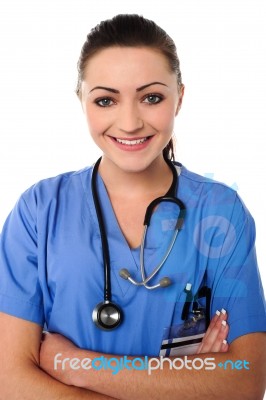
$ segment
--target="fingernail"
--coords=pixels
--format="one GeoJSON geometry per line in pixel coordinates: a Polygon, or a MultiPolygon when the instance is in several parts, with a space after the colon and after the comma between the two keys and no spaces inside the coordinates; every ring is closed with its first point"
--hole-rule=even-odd
{"type": "Polygon", "coordinates": [[[225,327],[227,324],[225,320],[223,320],[222,323],[223,326],[225,327]]]}
{"type": "Polygon", "coordinates": [[[223,342],[223,344],[227,345],[225,344],[227,344],[227,340],[224,339],[223,342]]]}
{"type": "Polygon", "coordinates": [[[217,310],[216,313],[217,316],[221,316],[219,315],[221,314],[219,310],[217,310]]]}
{"type": "Polygon", "coordinates": [[[226,314],[226,310],[222,308],[221,312],[223,312],[221,313],[225,315],[226,314]]]}

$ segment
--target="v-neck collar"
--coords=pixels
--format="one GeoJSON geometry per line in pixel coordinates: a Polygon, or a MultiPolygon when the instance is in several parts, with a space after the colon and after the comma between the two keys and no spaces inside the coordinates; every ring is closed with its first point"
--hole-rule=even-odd
{"type": "MultiPolygon", "coordinates": [[[[119,272],[121,268],[125,268],[129,270],[132,275],[137,281],[141,280],[139,257],[140,247],[131,249],[124,236],[117,219],[106,188],[100,174],[97,174],[96,179],[97,190],[106,231],[110,258],[111,276],[116,278],[116,286],[120,288],[121,293],[123,296],[131,290],[136,289],[133,285],[119,276],[119,272]]],[[[169,228],[169,221],[174,220],[172,205],[167,203],[161,203],[152,216],[145,243],[144,258],[145,256],[145,271],[146,275],[151,274],[163,257],[171,240],[170,238],[173,233],[169,228]]],[[[100,237],[100,231],[92,194],[91,187],[89,187],[88,194],[89,205],[94,224],[96,234],[100,237]]],[[[112,292],[114,292],[114,286],[113,281],[112,286],[112,292]]],[[[91,174],[89,181],[91,185],[91,174]]]]}

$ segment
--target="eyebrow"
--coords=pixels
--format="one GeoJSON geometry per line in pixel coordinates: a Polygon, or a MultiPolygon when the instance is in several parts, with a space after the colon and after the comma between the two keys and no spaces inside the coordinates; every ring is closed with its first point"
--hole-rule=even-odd
{"type": "MultiPolygon", "coordinates": [[[[95,90],[97,89],[101,89],[109,91],[113,93],[120,93],[119,90],[112,88],[101,86],[97,86],[90,90],[90,93],[95,90]]],[[[146,84],[136,89],[136,92],[139,92],[152,85],[153,85],[157,84],[162,85],[167,87],[167,85],[161,82],[153,82],[146,84]]]]}

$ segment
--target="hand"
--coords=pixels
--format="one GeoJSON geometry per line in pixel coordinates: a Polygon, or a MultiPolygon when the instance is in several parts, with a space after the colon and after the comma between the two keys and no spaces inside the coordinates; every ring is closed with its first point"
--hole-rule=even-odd
{"type": "Polygon", "coordinates": [[[68,385],[72,385],[72,379],[73,371],[69,367],[69,362],[64,365],[61,364],[57,366],[55,364],[55,358],[56,354],[61,353],[60,359],[68,358],[74,358],[76,346],[69,340],[63,336],[59,334],[45,332],[43,335],[42,341],[40,349],[40,368],[53,377],[57,380],[68,385]]]}
{"type": "Polygon", "coordinates": [[[198,349],[197,354],[207,353],[214,352],[228,352],[229,346],[226,341],[227,336],[229,331],[229,327],[227,322],[227,313],[223,308],[221,312],[217,311],[215,315],[212,319],[208,328],[198,349]]]}

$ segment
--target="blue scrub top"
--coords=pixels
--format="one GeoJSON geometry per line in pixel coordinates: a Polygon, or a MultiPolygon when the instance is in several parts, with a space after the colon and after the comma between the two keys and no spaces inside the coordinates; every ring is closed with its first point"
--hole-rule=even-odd
{"type": "MultiPolygon", "coordinates": [[[[187,212],[184,226],[178,236],[173,249],[162,269],[149,284],[155,284],[163,277],[168,276],[173,283],[170,287],[153,290],[137,287],[119,277],[120,268],[127,268],[135,279],[140,280],[139,249],[130,249],[120,229],[102,179],[97,175],[97,185],[108,237],[111,263],[112,300],[122,308],[124,315],[123,323],[113,331],[102,331],[95,326],[92,320],[92,310],[103,298],[104,275],[100,233],[91,191],[92,168],[86,168],[80,171],[67,173],[39,182],[26,191],[21,197],[5,223],[1,236],[0,259],[0,310],[8,314],[46,326],[49,331],[60,333],[70,339],[79,347],[113,354],[159,356],[164,329],[181,323],[181,314],[186,296],[184,289],[187,283],[191,283],[194,295],[205,282],[212,289],[211,315],[222,308],[227,310],[229,317],[229,343],[241,335],[266,330],[265,301],[257,264],[254,244],[255,238],[255,228],[253,219],[236,192],[222,184],[188,171],[183,165],[179,179],[178,197],[186,204],[187,212]]],[[[153,214],[145,245],[145,264],[146,274],[151,273],[164,256],[172,236],[178,209],[173,203],[162,203],[153,214]]]]}

